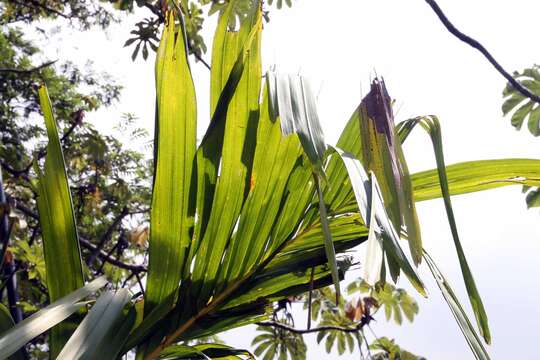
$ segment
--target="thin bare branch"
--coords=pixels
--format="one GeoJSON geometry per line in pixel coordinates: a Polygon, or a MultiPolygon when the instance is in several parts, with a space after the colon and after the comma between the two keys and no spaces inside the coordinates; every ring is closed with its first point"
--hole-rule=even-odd
{"type": "Polygon", "coordinates": [[[454,26],[446,16],[435,0],[425,0],[431,7],[448,31],[460,40],[466,43],[479,51],[512,86],[524,96],[535,102],[540,103],[540,97],[529,90],[520,83],[498,63],[490,53],[480,42],[463,33],[454,26]]]}
{"type": "MultiPolygon", "coordinates": [[[[143,265],[139,265],[129,264],[122,261],[102,250],[99,250],[98,257],[104,261],[123,269],[138,273],[147,271],[147,268],[143,265]]],[[[79,236],[79,241],[82,246],[89,250],[93,251],[98,247],[87,240],[79,236]]]]}
{"type": "Polygon", "coordinates": [[[87,264],[92,264],[95,259],[106,244],[111,238],[113,233],[117,227],[129,213],[126,205],[113,221],[101,237],[97,245],[95,250],[93,250],[91,254],[87,260],[87,264]]]}
{"type": "Polygon", "coordinates": [[[298,334],[302,334],[318,332],[325,331],[339,331],[349,333],[357,333],[361,330],[359,326],[352,328],[347,327],[331,326],[322,326],[314,328],[308,329],[297,329],[279,322],[271,321],[266,321],[264,322],[257,322],[256,325],[264,327],[273,327],[278,328],[292,332],[298,334]]]}
{"type": "Polygon", "coordinates": [[[15,0],[10,0],[17,4],[22,6],[31,8],[36,9],[41,9],[52,14],[56,15],[69,20],[71,17],[55,9],[48,6],[44,3],[42,3],[37,0],[27,0],[23,1],[15,0]]]}
{"type": "Polygon", "coordinates": [[[49,61],[42,64],[38,66],[28,69],[8,68],[0,68],[0,74],[3,73],[13,73],[23,75],[27,75],[52,65],[58,61],[59,60],[55,60],[53,61],[49,61]]]}

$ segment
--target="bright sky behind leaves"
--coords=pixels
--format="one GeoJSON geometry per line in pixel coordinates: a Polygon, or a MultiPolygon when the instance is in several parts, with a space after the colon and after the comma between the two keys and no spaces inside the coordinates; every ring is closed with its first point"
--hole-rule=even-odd
{"type": "MultiPolygon", "coordinates": [[[[263,41],[263,60],[266,67],[275,63],[280,71],[300,72],[310,78],[315,89],[319,89],[319,111],[328,142],[334,143],[349,116],[369,87],[370,80],[377,74],[385,78],[390,95],[396,99],[397,121],[418,115],[437,114],[442,122],[445,156],[448,164],[466,160],[518,157],[540,158],[540,138],[534,138],[525,130],[517,133],[501,113],[501,93],[506,81],[474,50],[460,42],[447,32],[426,3],[421,0],[360,0],[340,1],[318,0],[295,0],[293,8],[271,12],[271,22],[265,25],[263,41]]],[[[494,344],[487,348],[493,359],[535,359],[534,348],[540,323],[540,288],[537,280],[540,252],[540,214],[538,210],[527,211],[519,186],[452,198],[463,245],[489,316],[494,344]]],[[[125,88],[119,105],[86,116],[99,128],[108,130],[123,112],[135,113],[145,127],[152,131],[154,120],[153,60],[130,62],[131,49],[121,49],[135,23],[147,14],[141,11],[105,32],[96,29],[85,33],[61,33],[52,37],[47,53],[52,59],[71,60],[80,64],[92,59],[96,69],[111,72],[125,88]]],[[[439,4],[458,28],[481,41],[508,71],[529,67],[540,59],[538,16],[540,3],[534,0],[494,1],[440,0],[439,4]]],[[[400,286],[406,287],[419,302],[421,311],[413,324],[387,325],[381,315],[374,328],[378,335],[394,337],[404,348],[432,359],[470,359],[472,355],[428,271],[423,265],[420,273],[427,283],[431,296],[426,302],[402,280],[400,286]]],[[[466,309],[470,309],[466,296],[442,201],[419,203],[418,208],[425,245],[450,280],[466,309]]],[[[404,148],[411,172],[435,167],[431,145],[426,135],[419,130],[408,139],[404,148]]],[[[200,64],[192,63],[198,93],[200,130],[204,129],[208,116],[209,71],[200,64]]],[[[248,348],[253,337],[250,330],[243,329],[221,337],[232,345],[248,348]]],[[[313,337],[308,337],[308,359],[336,359],[338,354],[326,355],[323,346],[317,346],[313,337]]],[[[208,23],[205,34],[210,49],[214,19],[208,23]]],[[[305,327],[305,315],[297,311],[297,327],[305,327]]],[[[349,354],[342,359],[359,358],[349,354]]]]}

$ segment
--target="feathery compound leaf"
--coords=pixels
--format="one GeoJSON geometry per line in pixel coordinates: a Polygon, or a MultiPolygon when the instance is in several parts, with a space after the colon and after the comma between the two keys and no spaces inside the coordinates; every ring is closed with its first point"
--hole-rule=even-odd
{"type": "Polygon", "coordinates": [[[479,293],[464,253],[459,237],[451,202],[447,176],[442,145],[442,138],[440,124],[436,116],[428,116],[407,120],[404,125],[397,128],[411,129],[418,123],[429,135],[433,144],[439,178],[440,185],[443,196],[447,216],[464,280],[471,305],[473,309],[480,332],[489,345],[491,338],[487,316],[479,293]]]}
{"type": "MultiPolygon", "coordinates": [[[[43,112],[48,136],[47,154],[45,158],[44,173],[39,169],[39,165],[34,165],[38,174],[37,202],[42,232],[47,280],[47,284],[50,300],[54,301],[84,285],[84,280],[78,238],[72,204],[71,196],[67,179],[63,154],[50,100],[45,86],[41,86],[38,90],[41,108],[43,112]]],[[[51,356],[55,357],[68,339],[71,332],[67,326],[61,326],[53,328],[50,339],[51,356]]]]}
{"type": "MultiPolygon", "coordinates": [[[[130,299],[130,295],[127,289],[121,289],[117,292],[104,292],[98,299],[88,314],[77,328],[58,356],[56,360],[90,359],[114,360],[117,354],[112,352],[106,353],[102,351],[115,337],[111,332],[122,318],[122,312],[124,307],[130,299]]],[[[117,347],[117,352],[122,345],[117,347]]]]}
{"type": "Polygon", "coordinates": [[[444,297],[462,332],[476,359],[481,360],[489,360],[489,356],[482,344],[481,340],[474,329],[462,307],[449,284],[427,252],[424,251],[424,258],[438,285],[444,297]]]}
{"type": "Polygon", "coordinates": [[[376,79],[372,82],[371,90],[361,103],[359,108],[360,114],[361,160],[367,171],[373,171],[379,181],[384,201],[389,215],[396,230],[400,233],[402,225],[406,228],[410,251],[414,262],[417,266],[422,260],[422,244],[418,220],[412,194],[411,181],[399,141],[394,130],[394,122],[390,99],[383,80],[376,79]]]}
{"type": "Polygon", "coordinates": [[[190,231],[194,221],[194,204],[190,202],[192,167],[196,149],[196,104],[194,87],[187,58],[187,47],[182,26],[175,37],[175,26],[173,14],[170,13],[162,38],[156,61],[157,108],[156,147],[157,153],[152,200],[149,249],[149,264],[145,308],[145,312],[149,313],[156,305],[177,291],[191,238],[190,231]]]}
{"type": "Polygon", "coordinates": [[[76,311],[86,304],[79,301],[92,294],[107,284],[105,275],[94,280],[83,287],[67,295],[52,303],[43,309],[32,315],[0,335],[0,358],[4,359],[11,355],[31,340],[67,318],[76,311]]]}
{"type": "Polygon", "coordinates": [[[272,113],[279,114],[282,130],[285,135],[297,133],[305,153],[311,162],[316,189],[319,201],[319,213],[323,230],[326,254],[336,290],[336,302],[339,303],[340,291],[338,270],[334,246],[328,223],[326,207],[320,182],[326,180],[323,165],[326,147],[317,112],[314,95],[307,81],[300,76],[276,74],[268,71],[267,76],[269,84],[269,95],[271,102],[272,113]]]}

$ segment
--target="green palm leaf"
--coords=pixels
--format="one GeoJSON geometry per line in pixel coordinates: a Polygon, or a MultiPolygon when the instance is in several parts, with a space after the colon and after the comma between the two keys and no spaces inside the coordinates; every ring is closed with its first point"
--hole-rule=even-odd
{"type": "MultiPolygon", "coordinates": [[[[3,333],[13,327],[15,324],[12,318],[8,309],[4,304],[0,303],[0,338],[3,333]]],[[[12,360],[25,360],[26,358],[25,354],[21,349],[12,355],[9,359],[12,360]]]]}
{"type": "Polygon", "coordinates": [[[160,44],[156,61],[157,107],[156,153],[157,157],[154,178],[154,187],[152,199],[149,249],[149,264],[145,308],[146,313],[150,312],[154,307],[175,292],[178,288],[190,240],[190,230],[194,222],[194,204],[190,204],[190,195],[193,162],[195,157],[196,143],[196,103],[193,83],[188,65],[186,40],[182,29],[175,35],[174,17],[171,13],[160,44]]]}
{"type": "Polygon", "coordinates": [[[482,344],[481,340],[474,329],[462,307],[449,284],[434,262],[428,254],[424,251],[424,258],[438,285],[442,293],[444,298],[448,304],[455,319],[464,335],[467,342],[474,354],[476,359],[481,360],[488,360],[489,356],[482,344]]]}
{"type": "Polygon", "coordinates": [[[359,112],[361,147],[360,159],[366,170],[374,173],[380,185],[384,202],[393,225],[399,233],[402,227],[406,228],[410,251],[414,262],[418,266],[422,257],[422,244],[417,216],[412,193],[410,175],[401,148],[399,140],[395,133],[393,116],[390,97],[387,91],[383,80],[375,79],[372,83],[370,92],[362,101],[358,110],[359,112]]]}
{"type": "Polygon", "coordinates": [[[85,305],[81,300],[92,294],[107,284],[105,277],[103,276],[94,280],[83,287],[74,291],[52,303],[43,309],[33,314],[0,335],[0,358],[7,358],[31,340],[67,318],[72,314],[85,305]]]}
{"type": "MultiPolygon", "coordinates": [[[[450,195],[456,195],[487,190],[512,185],[517,185],[540,186],[540,160],[532,159],[496,159],[494,160],[481,160],[464,162],[450,165],[445,168],[448,181],[448,188],[450,195]]],[[[420,201],[430,200],[443,197],[438,173],[438,169],[433,169],[412,174],[412,178],[415,200],[420,201]]]]}
{"type": "Polygon", "coordinates": [[[461,270],[468,294],[476,319],[481,334],[484,338],[486,343],[490,344],[491,338],[487,316],[479,293],[460,241],[451,202],[442,145],[442,138],[439,120],[434,116],[430,116],[407,120],[400,128],[411,128],[419,123],[423,129],[427,131],[432,141],[437,165],[440,185],[443,196],[447,216],[459,261],[461,270]]]}
{"type": "Polygon", "coordinates": [[[117,344],[113,348],[108,345],[114,340],[114,335],[113,330],[118,330],[115,325],[118,327],[120,321],[124,320],[122,315],[122,311],[124,307],[129,301],[131,297],[127,289],[121,289],[117,292],[104,292],[98,299],[82,322],[77,328],[56,359],[61,360],[84,359],[93,359],[114,360],[123,343],[117,344]],[[105,353],[105,347],[109,348],[105,353]]]}
{"type": "MultiPolygon", "coordinates": [[[[38,91],[41,108],[43,112],[49,141],[45,161],[44,172],[36,164],[35,168],[38,175],[37,194],[37,203],[43,240],[48,293],[51,301],[57,300],[63,296],[83,286],[84,282],[80,251],[71,196],[67,179],[63,154],[50,100],[45,86],[41,86],[38,91]]],[[[50,338],[50,347],[52,356],[56,356],[70,336],[70,326],[64,325],[53,328],[50,338]]]]}
{"type": "MultiPolygon", "coordinates": [[[[223,44],[215,44],[214,48],[221,49],[213,55],[213,64],[223,60],[222,54],[232,52],[236,58],[234,65],[230,63],[222,64],[221,69],[227,82],[214,91],[229,91],[233,93],[226,112],[220,115],[227,116],[220,119],[213,117],[211,127],[219,123],[223,126],[222,147],[200,164],[205,167],[208,160],[212,162],[212,176],[217,176],[217,159],[221,156],[220,173],[216,183],[207,224],[201,226],[205,231],[200,233],[200,246],[197,250],[197,256],[193,272],[193,282],[198,292],[198,305],[203,306],[211,296],[215,288],[221,261],[243,205],[249,184],[249,172],[255,144],[250,142],[259,106],[258,102],[261,79],[261,64],[259,47],[261,28],[261,15],[259,7],[255,7],[251,14],[242,23],[239,33],[227,33],[224,38],[216,37],[216,42],[222,40],[223,44]],[[231,89],[226,88],[231,78],[239,75],[237,85],[231,89]],[[242,71],[238,71],[239,64],[243,64],[242,71]]],[[[197,205],[204,205],[197,211],[202,211],[201,222],[206,221],[205,209],[209,206],[200,200],[197,205]]],[[[201,156],[207,157],[205,146],[215,146],[215,144],[207,143],[203,139],[201,156]]],[[[206,194],[200,193],[210,189],[198,187],[199,196],[208,199],[206,194]]],[[[207,181],[206,173],[199,173],[199,183],[207,181]]],[[[221,22],[227,21],[225,12],[222,16],[221,22]]],[[[217,86],[217,80],[212,80],[213,86],[217,86]]],[[[219,100],[216,105],[216,110],[219,105],[219,100]]]]}
{"type": "Polygon", "coordinates": [[[322,189],[321,183],[326,180],[323,164],[325,157],[326,146],[318,116],[314,96],[307,81],[300,76],[284,75],[268,72],[269,96],[271,100],[272,113],[279,114],[283,134],[288,135],[294,133],[298,134],[304,152],[309,159],[313,169],[313,176],[318,199],[320,219],[324,236],[324,242],[326,254],[336,289],[336,302],[339,302],[340,291],[338,270],[334,246],[327,219],[327,211],[322,189]]]}

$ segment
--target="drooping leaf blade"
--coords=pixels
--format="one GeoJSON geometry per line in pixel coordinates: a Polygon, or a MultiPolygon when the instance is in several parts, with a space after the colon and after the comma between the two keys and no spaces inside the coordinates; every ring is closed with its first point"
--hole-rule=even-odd
{"type": "Polygon", "coordinates": [[[424,258],[438,285],[446,302],[447,302],[451,311],[464,335],[466,340],[476,359],[481,360],[490,360],[489,356],[483,345],[481,340],[474,329],[460,303],[449,284],[432,259],[427,252],[424,251],[424,258]]]}
{"type": "Polygon", "coordinates": [[[112,340],[112,336],[111,331],[122,317],[122,311],[124,307],[130,299],[130,295],[127,289],[120,289],[117,293],[105,292],[99,297],[87,315],[74,332],[58,356],[56,360],[89,359],[115,360],[117,353],[103,353],[103,348],[108,347],[108,343],[112,340]],[[106,338],[108,334],[111,338],[106,338]]]}
{"type": "Polygon", "coordinates": [[[399,235],[391,222],[386,210],[381,191],[378,184],[376,176],[372,173],[370,177],[372,186],[372,195],[373,207],[371,211],[374,211],[381,234],[383,248],[390,266],[392,266],[392,262],[401,269],[418,292],[423,296],[427,296],[425,286],[408,260],[399,243],[399,235]]]}
{"type": "Polygon", "coordinates": [[[360,159],[366,170],[374,172],[381,188],[384,203],[393,225],[399,234],[403,226],[406,230],[409,247],[414,262],[417,266],[422,258],[422,243],[418,220],[416,213],[408,168],[400,146],[399,140],[395,132],[391,100],[383,80],[376,79],[372,82],[370,92],[361,102],[359,110],[360,131],[359,131],[361,151],[360,159]]]}
{"type": "Polygon", "coordinates": [[[216,358],[225,359],[242,359],[236,355],[248,356],[254,359],[254,358],[248,350],[236,349],[226,345],[220,344],[214,344],[208,343],[206,344],[199,344],[192,346],[180,345],[169,347],[160,355],[160,359],[166,360],[187,359],[212,359],[216,358]]]}
{"type": "Polygon", "coordinates": [[[89,296],[107,284],[105,275],[94,280],[83,287],[74,291],[52,303],[43,309],[33,314],[5,332],[0,335],[0,358],[4,359],[11,355],[31,340],[67,318],[76,311],[86,304],[78,302],[89,296]]]}
{"type": "MultiPolygon", "coordinates": [[[[4,304],[0,303],[0,338],[3,333],[13,327],[15,325],[8,308],[4,304]]],[[[9,359],[12,360],[25,360],[26,358],[25,354],[21,349],[13,354],[9,359]]]]}
{"type": "Polygon", "coordinates": [[[323,227],[324,241],[327,258],[334,282],[336,293],[336,302],[339,302],[340,291],[338,270],[334,246],[328,223],[326,206],[321,186],[326,179],[323,165],[325,157],[326,145],[317,112],[314,95],[307,81],[300,76],[278,74],[270,71],[267,75],[269,86],[269,96],[271,100],[271,106],[273,114],[279,114],[282,130],[285,135],[296,133],[300,140],[303,149],[310,161],[313,171],[315,186],[318,198],[320,221],[323,227]]]}
{"type": "Polygon", "coordinates": [[[480,333],[489,345],[491,338],[487,316],[479,293],[460,241],[455,218],[452,207],[444,158],[442,143],[442,138],[440,124],[436,116],[429,116],[412,119],[407,121],[419,125],[428,132],[432,142],[437,165],[439,180],[440,185],[449,224],[454,242],[467,292],[472,306],[480,333]]]}

